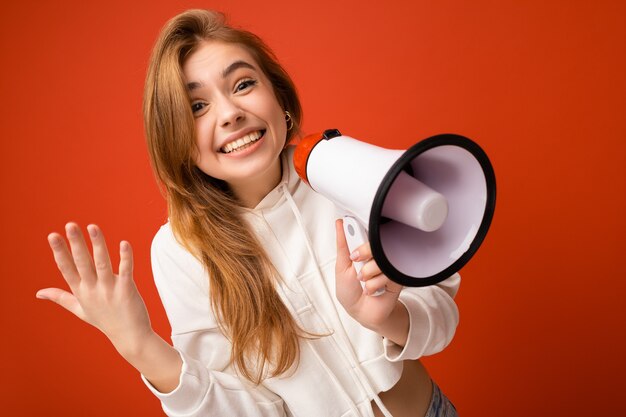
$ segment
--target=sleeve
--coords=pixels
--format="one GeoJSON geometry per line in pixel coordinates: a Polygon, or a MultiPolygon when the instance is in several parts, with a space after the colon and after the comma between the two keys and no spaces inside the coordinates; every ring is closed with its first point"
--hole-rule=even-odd
{"type": "Polygon", "coordinates": [[[151,254],[154,280],[172,329],[172,343],[182,357],[183,365],[178,385],[174,390],[168,393],[158,392],[142,374],[142,379],[149,389],[161,402],[164,411],[169,417],[222,416],[240,416],[270,417],[285,416],[284,403],[280,397],[262,385],[256,385],[238,376],[230,363],[230,344],[217,325],[210,307],[208,281],[205,270],[193,255],[177,243],[167,223],[158,232],[153,240],[151,254]]]}
{"type": "Polygon", "coordinates": [[[387,359],[392,362],[416,359],[420,357],[437,353],[443,350],[453,338],[459,319],[458,309],[454,300],[460,284],[460,275],[457,273],[436,285],[417,288],[404,288],[398,298],[405,306],[409,314],[409,332],[407,341],[404,347],[398,345],[383,337],[384,352],[387,359]]]}

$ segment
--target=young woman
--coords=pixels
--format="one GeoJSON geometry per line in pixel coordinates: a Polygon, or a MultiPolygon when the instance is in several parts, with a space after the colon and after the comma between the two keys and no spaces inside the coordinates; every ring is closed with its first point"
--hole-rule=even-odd
{"type": "Polygon", "coordinates": [[[366,243],[350,255],[333,204],[313,191],[296,176],[292,163],[293,147],[287,145],[297,132],[302,112],[293,82],[261,40],[251,33],[229,27],[217,13],[192,9],[177,16],[165,25],[152,54],[145,87],[144,112],[148,146],[156,175],[166,192],[170,220],[156,234],[151,251],[154,278],[171,325],[173,348],[152,330],[147,312],[132,279],[132,252],[129,244],[121,241],[119,273],[113,271],[102,232],[95,224],[87,227],[93,249],[92,260],[78,225],[70,223],[65,227],[70,249],[61,235],[53,233],[48,238],[57,264],[72,292],[51,288],[38,291],[37,297],[52,300],[105,333],[121,355],[140,372],[148,388],[159,398],[168,416],[456,416],[456,412],[417,359],[441,350],[451,341],[459,318],[453,298],[461,281],[457,274],[437,285],[425,288],[403,288],[382,275],[366,243]],[[351,261],[366,262],[357,276],[351,261]],[[381,296],[370,296],[382,287],[386,290],[381,296]]]}

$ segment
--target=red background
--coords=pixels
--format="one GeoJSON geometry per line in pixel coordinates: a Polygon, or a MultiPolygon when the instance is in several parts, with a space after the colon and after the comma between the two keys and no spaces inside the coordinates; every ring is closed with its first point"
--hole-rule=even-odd
{"type": "Polygon", "coordinates": [[[440,1],[372,2],[325,0],[301,4],[296,1],[123,1],[93,2],[63,1],[4,3],[0,21],[1,80],[0,121],[1,224],[0,301],[3,336],[1,356],[1,414],[15,416],[160,416],[160,403],[145,389],[136,372],[121,359],[101,334],[51,303],[34,299],[37,288],[64,285],[45,240],[50,231],[60,231],[67,220],[102,225],[111,245],[125,238],[135,247],[137,282],[158,332],[167,337],[169,328],[152,281],[149,263],[150,238],[166,217],[165,205],[152,176],[143,137],[141,99],[147,56],[162,24],[173,15],[189,7],[207,7],[225,11],[233,23],[257,33],[269,43],[298,84],[305,112],[305,133],[336,126],[352,136],[386,147],[405,148],[434,133],[453,132],[472,137],[484,147],[494,164],[498,182],[498,200],[493,226],[478,254],[462,271],[464,280],[457,299],[462,319],[453,343],[443,352],[425,360],[431,372],[464,416],[593,415],[625,415],[626,331],[624,248],[626,160],[626,3],[621,1],[440,1]]]}

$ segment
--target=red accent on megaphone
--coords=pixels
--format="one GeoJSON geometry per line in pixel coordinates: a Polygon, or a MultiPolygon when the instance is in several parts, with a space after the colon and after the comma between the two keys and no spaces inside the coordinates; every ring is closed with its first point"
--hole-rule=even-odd
{"type": "Polygon", "coordinates": [[[306,184],[310,186],[306,172],[307,162],[310,154],[314,147],[323,139],[324,139],[323,132],[318,132],[318,133],[307,135],[300,141],[296,147],[293,158],[295,169],[298,175],[306,184]]]}

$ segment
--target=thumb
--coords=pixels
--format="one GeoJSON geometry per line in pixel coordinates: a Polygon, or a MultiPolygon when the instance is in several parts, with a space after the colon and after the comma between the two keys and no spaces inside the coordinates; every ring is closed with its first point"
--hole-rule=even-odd
{"type": "Polygon", "coordinates": [[[343,220],[339,218],[336,222],[336,231],[337,249],[336,268],[337,272],[344,272],[347,270],[352,268],[352,262],[345,235],[343,228],[343,220]]]}
{"type": "Polygon", "coordinates": [[[39,299],[49,300],[61,306],[83,320],[84,320],[84,314],[81,306],[77,299],[72,293],[56,288],[48,288],[39,290],[35,295],[39,299]]]}

